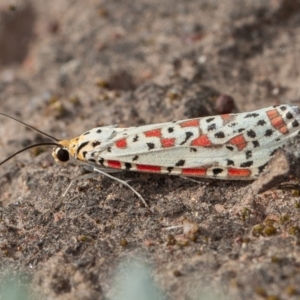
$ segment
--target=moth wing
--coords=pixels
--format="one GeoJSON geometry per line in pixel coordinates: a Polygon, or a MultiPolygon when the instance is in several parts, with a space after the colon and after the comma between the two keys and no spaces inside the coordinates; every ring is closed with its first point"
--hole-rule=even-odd
{"type": "Polygon", "coordinates": [[[209,166],[250,168],[262,166],[269,161],[275,150],[283,146],[286,140],[299,130],[299,125],[296,121],[300,119],[297,106],[282,105],[278,107],[271,107],[248,113],[235,114],[194,119],[128,128],[118,133],[114,138],[109,141],[109,146],[105,149],[102,144],[101,150],[94,148],[95,155],[105,160],[116,160],[121,162],[166,167],[190,168],[194,167],[209,166]]]}

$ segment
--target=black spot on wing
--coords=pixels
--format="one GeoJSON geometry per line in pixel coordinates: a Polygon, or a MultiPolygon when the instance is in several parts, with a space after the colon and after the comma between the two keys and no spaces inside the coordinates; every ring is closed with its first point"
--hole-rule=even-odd
{"type": "Polygon", "coordinates": [[[299,125],[298,121],[296,120],[295,119],[292,123],[292,127],[298,127],[299,125]]]}
{"type": "Polygon", "coordinates": [[[207,127],[207,131],[215,130],[216,128],[216,124],[214,123],[212,124],[211,124],[207,127]]]}
{"type": "Polygon", "coordinates": [[[276,150],[275,148],[272,152],[271,150],[270,156],[274,156],[274,155],[278,149],[277,147],[276,150]]]}
{"type": "Polygon", "coordinates": [[[95,147],[101,144],[101,142],[99,141],[94,141],[93,143],[92,141],[92,146],[95,147]]]}
{"type": "Polygon", "coordinates": [[[245,155],[246,153],[246,159],[248,159],[252,157],[252,151],[248,150],[249,151],[246,151],[245,155]]]}
{"type": "Polygon", "coordinates": [[[179,160],[175,165],[175,166],[180,167],[180,166],[184,166],[185,162],[185,160],[179,160]]]}
{"type": "Polygon", "coordinates": [[[111,147],[108,147],[106,150],[107,152],[111,152],[111,147]]]}
{"type": "Polygon", "coordinates": [[[241,163],[240,166],[242,168],[247,168],[252,166],[253,165],[253,161],[246,161],[248,162],[241,163]]]}
{"type": "Polygon", "coordinates": [[[268,137],[272,136],[273,132],[273,130],[271,129],[267,129],[265,133],[265,136],[268,137]]]}
{"type": "Polygon", "coordinates": [[[252,141],[253,147],[256,148],[260,146],[259,142],[257,141],[252,141]]]}
{"type": "Polygon", "coordinates": [[[199,151],[195,148],[191,147],[190,150],[190,152],[196,152],[199,151]]]}
{"type": "Polygon", "coordinates": [[[215,118],[213,117],[211,118],[207,118],[206,121],[208,123],[212,122],[215,118]]]}
{"type": "Polygon", "coordinates": [[[223,169],[221,168],[214,168],[212,171],[214,176],[216,176],[222,173],[223,171],[223,169]]]}
{"type": "Polygon", "coordinates": [[[294,118],[293,114],[291,112],[287,112],[286,114],[286,118],[289,119],[290,119],[294,118]]]}
{"type": "Polygon", "coordinates": [[[99,129],[95,132],[98,133],[100,134],[102,131],[103,130],[99,129]]]}
{"type": "Polygon", "coordinates": [[[102,166],[104,166],[104,159],[103,158],[99,158],[98,160],[98,164],[102,166]]]}
{"type": "Polygon", "coordinates": [[[231,151],[235,150],[234,149],[234,147],[230,146],[226,146],[227,149],[231,151]]]}
{"type": "Polygon", "coordinates": [[[241,128],[239,129],[238,130],[239,134],[240,133],[246,130],[244,129],[246,128],[241,128]]]}
{"type": "Polygon", "coordinates": [[[139,157],[139,155],[138,157],[137,155],[133,157],[132,161],[137,161],[139,157]]]}
{"type": "Polygon", "coordinates": [[[139,140],[139,136],[137,135],[135,135],[133,139],[133,142],[137,142],[139,140]]]}
{"type": "Polygon", "coordinates": [[[167,170],[170,174],[174,168],[172,167],[167,167],[167,170]]]}
{"type": "Polygon", "coordinates": [[[86,131],[88,132],[83,133],[83,135],[87,135],[90,134],[90,131],[86,131]]]}
{"type": "Polygon", "coordinates": [[[263,171],[266,167],[268,164],[269,163],[267,163],[263,165],[258,167],[259,173],[259,175],[262,171],[263,173],[263,171]]]}
{"type": "Polygon", "coordinates": [[[267,123],[263,120],[260,120],[257,122],[257,126],[263,126],[267,123]]]}
{"type": "Polygon", "coordinates": [[[130,170],[132,168],[132,164],[130,163],[126,163],[128,162],[124,163],[125,168],[126,170],[130,170]]]}
{"type": "Polygon", "coordinates": [[[225,136],[224,132],[220,131],[216,133],[215,132],[215,137],[218,138],[224,138],[225,136]]]}
{"type": "Polygon", "coordinates": [[[149,150],[151,150],[155,148],[155,147],[154,143],[147,143],[148,149],[149,150]]]}
{"type": "Polygon", "coordinates": [[[84,148],[89,142],[88,141],[83,143],[77,148],[77,153],[76,151],[77,155],[78,155],[78,154],[82,148],[84,148]]]}
{"type": "Polygon", "coordinates": [[[259,116],[259,114],[257,113],[249,113],[247,114],[246,114],[244,118],[255,118],[259,116]]]}
{"type": "Polygon", "coordinates": [[[227,159],[227,166],[234,166],[235,165],[233,160],[227,159]]]}
{"type": "Polygon", "coordinates": [[[284,111],[288,108],[285,106],[280,106],[279,109],[283,111],[284,111]]]}
{"type": "Polygon", "coordinates": [[[190,138],[191,136],[192,138],[193,134],[192,132],[188,132],[184,133],[186,134],[185,140],[181,143],[180,144],[180,145],[184,145],[190,138]]]}
{"type": "Polygon", "coordinates": [[[247,136],[250,138],[255,138],[256,136],[256,135],[255,131],[251,130],[248,130],[247,132],[247,136]]]}
{"type": "Polygon", "coordinates": [[[174,128],[172,127],[170,127],[167,129],[169,133],[172,133],[174,130],[174,128]]]}

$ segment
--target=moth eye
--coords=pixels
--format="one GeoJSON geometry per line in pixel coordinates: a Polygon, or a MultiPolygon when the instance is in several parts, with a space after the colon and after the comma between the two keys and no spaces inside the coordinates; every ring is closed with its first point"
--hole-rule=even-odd
{"type": "Polygon", "coordinates": [[[67,162],[69,159],[69,153],[66,149],[62,148],[58,148],[56,151],[56,156],[59,161],[63,162],[67,162]]]}

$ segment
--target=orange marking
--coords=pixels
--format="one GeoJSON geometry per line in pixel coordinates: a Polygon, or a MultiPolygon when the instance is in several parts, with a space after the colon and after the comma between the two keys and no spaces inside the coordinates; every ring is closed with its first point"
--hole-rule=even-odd
{"type": "Polygon", "coordinates": [[[221,116],[221,117],[224,121],[230,119],[231,115],[229,114],[224,114],[222,115],[221,116]]]}
{"type": "Polygon", "coordinates": [[[288,133],[288,129],[282,117],[280,116],[278,116],[270,120],[273,127],[280,131],[283,135],[284,134],[288,133]]]}
{"type": "Polygon", "coordinates": [[[162,138],[161,141],[162,147],[166,148],[171,147],[173,147],[175,143],[175,138],[162,138]]]}
{"type": "Polygon", "coordinates": [[[271,120],[271,124],[277,129],[285,125],[283,118],[280,116],[278,116],[272,119],[271,120]]]}
{"type": "Polygon", "coordinates": [[[236,145],[239,151],[243,150],[247,145],[247,143],[243,135],[242,134],[235,137],[228,141],[233,145],[236,145]]]}
{"type": "Polygon", "coordinates": [[[208,147],[212,145],[212,143],[207,136],[208,135],[203,135],[201,136],[200,136],[192,141],[191,144],[193,146],[197,146],[208,147]]]}
{"type": "Polygon", "coordinates": [[[137,164],[136,166],[137,170],[147,172],[161,172],[161,167],[158,166],[144,165],[137,164]]]}
{"type": "Polygon", "coordinates": [[[205,176],[207,171],[207,169],[203,168],[184,168],[182,169],[182,173],[183,175],[198,176],[205,176]]]}
{"type": "Polygon", "coordinates": [[[155,129],[153,130],[152,130],[144,132],[145,136],[148,137],[161,137],[161,129],[155,129]]]}
{"type": "Polygon", "coordinates": [[[118,140],[115,144],[117,148],[126,148],[127,146],[127,141],[124,137],[124,139],[118,140]]]}
{"type": "Polygon", "coordinates": [[[108,160],[107,163],[108,167],[119,169],[121,168],[121,162],[113,160],[108,160]]]}
{"type": "Polygon", "coordinates": [[[273,127],[278,130],[283,134],[287,134],[289,132],[287,127],[286,124],[283,119],[279,113],[276,109],[274,109],[266,112],[268,116],[273,127]]]}
{"type": "Polygon", "coordinates": [[[251,175],[251,171],[247,169],[239,169],[229,168],[228,171],[228,176],[235,177],[250,177],[251,175]]]}
{"type": "Polygon", "coordinates": [[[289,131],[286,125],[278,129],[282,134],[286,134],[290,132],[289,131]]]}
{"type": "Polygon", "coordinates": [[[180,123],[180,126],[184,128],[185,127],[198,127],[199,125],[199,120],[197,119],[192,119],[194,120],[190,120],[180,123]]]}
{"type": "Polygon", "coordinates": [[[270,120],[272,120],[272,119],[277,117],[278,115],[279,117],[279,114],[277,110],[278,109],[272,109],[274,110],[270,110],[266,112],[270,120]]]}

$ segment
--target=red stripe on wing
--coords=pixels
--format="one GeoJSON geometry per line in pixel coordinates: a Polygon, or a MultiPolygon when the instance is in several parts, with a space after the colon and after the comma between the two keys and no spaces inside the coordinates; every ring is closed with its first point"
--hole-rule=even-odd
{"type": "Polygon", "coordinates": [[[197,176],[205,176],[207,171],[207,169],[205,168],[183,168],[182,171],[182,175],[197,176]]]}
{"type": "Polygon", "coordinates": [[[233,177],[250,177],[251,175],[251,171],[247,169],[241,169],[229,168],[228,171],[228,176],[233,177]]]}
{"type": "Polygon", "coordinates": [[[107,166],[113,168],[120,169],[121,167],[121,162],[119,161],[112,160],[108,160],[107,162],[107,166]]]}
{"type": "Polygon", "coordinates": [[[157,173],[161,172],[161,167],[157,166],[145,165],[137,164],[136,166],[137,170],[145,172],[152,172],[157,173]]]}

